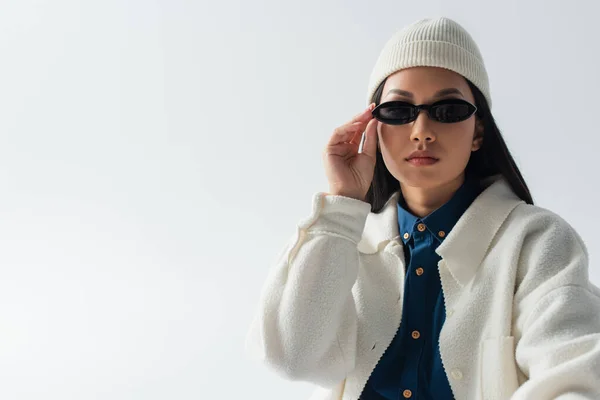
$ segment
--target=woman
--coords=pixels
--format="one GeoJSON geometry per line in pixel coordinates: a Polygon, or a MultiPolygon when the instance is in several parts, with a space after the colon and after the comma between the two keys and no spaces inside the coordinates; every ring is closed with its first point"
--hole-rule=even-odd
{"type": "Polygon", "coordinates": [[[419,20],[394,35],[383,48],[370,78],[367,109],[333,132],[323,155],[330,192],[314,194],[312,214],[298,225],[297,232],[270,271],[248,339],[247,348],[283,376],[320,385],[311,399],[378,399],[600,399],[600,290],[588,281],[588,251],[576,231],[558,215],[533,205],[532,197],[492,117],[489,84],[482,57],[472,38],[458,23],[446,18],[419,20]]]}

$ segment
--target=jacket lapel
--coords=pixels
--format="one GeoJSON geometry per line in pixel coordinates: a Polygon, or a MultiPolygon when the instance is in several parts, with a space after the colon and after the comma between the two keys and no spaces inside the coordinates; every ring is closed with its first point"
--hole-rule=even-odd
{"type": "Polygon", "coordinates": [[[374,253],[390,241],[400,239],[398,224],[398,216],[397,203],[401,192],[397,191],[390,196],[390,198],[379,213],[369,213],[366,221],[361,240],[358,244],[358,249],[366,253],[374,253]]]}
{"type": "Polygon", "coordinates": [[[461,217],[443,242],[436,250],[441,257],[452,276],[462,288],[471,281],[488,251],[494,237],[512,210],[523,201],[513,192],[509,184],[502,177],[494,176],[492,182],[489,180],[482,183],[485,188],[461,217]]]}
{"type": "MultiPolygon", "coordinates": [[[[482,181],[483,191],[459,219],[444,241],[436,250],[455,281],[462,287],[472,279],[485,256],[494,237],[509,214],[517,205],[524,202],[512,191],[510,186],[501,175],[496,175],[482,181]]],[[[367,218],[361,240],[358,246],[359,250],[368,253],[376,252],[392,240],[401,243],[398,227],[398,215],[397,204],[400,192],[396,191],[388,200],[380,213],[370,213],[367,218]]]]}

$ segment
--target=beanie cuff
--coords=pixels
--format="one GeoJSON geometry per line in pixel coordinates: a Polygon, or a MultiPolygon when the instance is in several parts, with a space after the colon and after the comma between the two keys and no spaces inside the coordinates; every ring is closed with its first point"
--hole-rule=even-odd
{"type": "Polygon", "coordinates": [[[372,98],[378,86],[390,75],[402,69],[420,66],[441,67],[456,72],[469,80],[480,89],[491,109],[491,100],[487,73],[485,67],[479,58],[462,47],[446,41],[418,40],[419,41],[404,42],[400,46],[396,43],[394,47],[382,52],[370,77],[367,101],[367,105],[372,102],[372,98]]]}

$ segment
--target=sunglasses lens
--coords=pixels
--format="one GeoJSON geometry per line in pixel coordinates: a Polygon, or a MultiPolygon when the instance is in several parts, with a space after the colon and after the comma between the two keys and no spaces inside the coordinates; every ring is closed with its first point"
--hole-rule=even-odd
{"type": "Polygon", "coordinates": [[[414,116],[414,108],[409,104],[404,105],[399,102],[390,102],[384,107],[380,108],[379,112],[377,116],[379,119],[391,124],[401,124],[408,123],[414,116]]]}
{"type": "MultiPolygon", "coordinates": [[[[463,121],[469,118],[477,110],[475,106],[461,99],[447,99],[438,102],[429,107],[429,114],[431,119],[443,123],[451,123],[463,121]]],[[[409,123],[415,120],[417,116],[418,108],[410,103],[399,101],[390,101],[392,102],[383,103],[374,110],[374,116],[379,120],[384,123],[392,125],[400,125],[409,123]]]]}
{"type": "Polygon", "coordinates": [[[450,103],[438,105],[431,108],[430,112],[432,119],[445,123],[459,122],[464,120],[470,117],[474,111],[470,105],[466,103],[458,102],[456,103],[450,103]]]}

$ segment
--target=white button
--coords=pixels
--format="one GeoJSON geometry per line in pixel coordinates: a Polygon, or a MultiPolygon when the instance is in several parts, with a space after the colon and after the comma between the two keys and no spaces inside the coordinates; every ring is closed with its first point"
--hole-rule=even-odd
{"type": "Polygon", "coordinates": [[[457,380],[461,380],[463,377],[463,375],[461,371],[457,369],[455,369],[451,371],[451,373],[452,377],[457,380]]]}
{"type": "Polygon", "coordinates": [[[449,310],[447,314],[449,318],[450,317],[453,315],[454,311],[452,308],[451,310],[449,310]]]}

